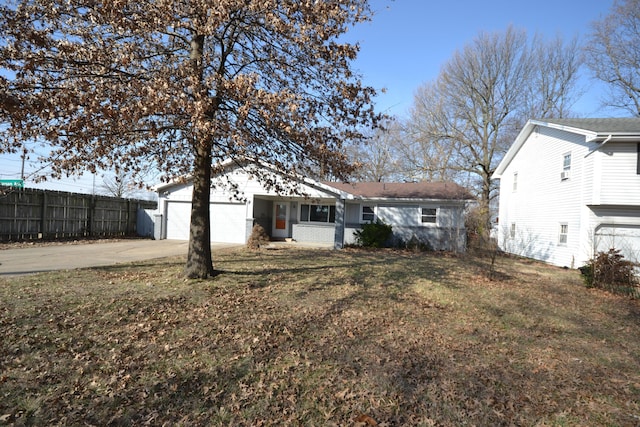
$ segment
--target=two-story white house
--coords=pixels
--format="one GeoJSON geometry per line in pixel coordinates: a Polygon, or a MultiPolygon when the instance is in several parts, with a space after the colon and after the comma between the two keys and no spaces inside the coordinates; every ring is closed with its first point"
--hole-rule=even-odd
{"type": "Polygon", "coordinates": [[[498,244],[503,251],[548,262],[555,265],[576,268],[585,264],[595,253],[613,248],[619,249],[627,259],[635,262],[640,261],[640,118],[575,119],[561,119],[530,120],[524,127],[493,174],[493,178],[500,179],[500,191],[498,227],[498,244]]]}

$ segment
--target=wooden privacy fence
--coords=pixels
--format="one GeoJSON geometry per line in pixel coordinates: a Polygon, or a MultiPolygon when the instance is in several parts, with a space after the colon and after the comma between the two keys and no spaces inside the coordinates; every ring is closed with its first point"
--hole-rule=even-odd
{"type": "Polygon", "coordinates": [[[136,235],[141,218],[137,217],[149,215],[144,211],[156,208],[157,202],[131,199],[45,190],[0,187],[0,241],[9,241],[90,237],[107,237],[136,235]]]}

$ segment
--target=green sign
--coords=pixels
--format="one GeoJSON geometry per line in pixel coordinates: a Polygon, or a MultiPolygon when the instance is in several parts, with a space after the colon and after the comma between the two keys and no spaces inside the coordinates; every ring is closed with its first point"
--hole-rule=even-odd
{"type": "Polygon", "coordinates": [[[0,179],[0,185],[9,186],[19,188],[24,188],[24,181],[20,179],[0,179]]]}

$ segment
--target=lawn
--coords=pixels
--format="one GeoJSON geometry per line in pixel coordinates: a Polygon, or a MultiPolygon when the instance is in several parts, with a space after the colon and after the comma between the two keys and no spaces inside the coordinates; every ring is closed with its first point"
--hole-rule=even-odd
{"type": "Polygon", "coordinates": [[[0,280],[0,425],[211,425],[420,426],[511,425],[542,426],[640,426],[640,302],[583,287],[579,273],[524,260],[499,257],[494,281],[487,280],[485,260],[471,256],[390,251],[276,249],[265,251],[230,250],[216,253],[216,267],[222,273],[211,281],[185,281],[181,276],[183,257],[117,266],[48,273],[0,280]]]}

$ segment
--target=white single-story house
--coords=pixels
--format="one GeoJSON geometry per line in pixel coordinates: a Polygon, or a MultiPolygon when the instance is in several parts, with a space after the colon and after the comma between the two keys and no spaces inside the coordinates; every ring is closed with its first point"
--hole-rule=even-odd
{"type": "Polygon", "coordinates": [[[493,178],[500,179],[498,243],[504,251],[544,261],[559,266],[577,268],[586,264],[596,253],[614,248],[619,249],[626,259],[636,262],[640,260],[640,118],[564,119],[530,120],[524,127],[493,174],[493,178]]]}
{"type": "MultiPolygon", "coordinates": [[[[271,182],[286,182],[284,175],[268,165],[239,165],[229,161],[221,173],[212,179],[210,215],[212,242],[246,243],[254,224],[261,224],[273,240],[290,239],[298,242],[319,244],[340,248],[355,242],[354,234],[364,223],[380,220],[392,226],[394,239],[404,241],[417,240],[437,250],[463,251],[466,243],[464,210],[467,203],[473,198],[466,189],[452,182],[428,183],[349,183],[321,182],[306,178],[298,179],[297,195],[284,195],[268,188],[255,178],[251,168],[261,167],[260,175],[272,177],[271,182]]],[[[159,195],[158,206],[159,212],[156,216],[156,238],[188,240],[189,234],[192,184],[187,180],[156,186],[159,195]]]]}

